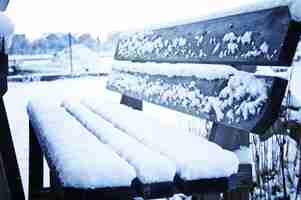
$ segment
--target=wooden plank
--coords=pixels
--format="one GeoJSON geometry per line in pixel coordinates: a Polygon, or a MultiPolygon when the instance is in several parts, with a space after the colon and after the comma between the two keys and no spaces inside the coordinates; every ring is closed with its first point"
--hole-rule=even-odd
{"type": "Polygon", "coordinates": [[[2,97],[7,91],[7,83],[8,67],[8,55],[1,53],[0,54],[0,97],[2,97]]]}
{"type": "Polygon", "coordinates": [[[285,91],[287,85],[287,81],[276,77],[270,77],[256,76],[247,73],[239,74],[234,74],[228,77],[212,80],[202,79],[195,77],[170,77],[162,75],[153,75],[137,73],[123,72],[114,70],[109,77],[107,84],[107,88],[125,95],[139,100],[143,100],[198,117],[218,122],[225,125],[259,134],[263,134],[272,124],[276,120],[285,91]]]}
{"type": "Polygon", "coordinates": [[[143,109],[143,102],[140,100],[124,95],[122,95],[120,103],[124,105],[126,105],[134,109],[142,111],[143,109]]]}
{"type": "MultiPolygon", "coordinates": [[[[212,127],[211,132],[209,136],[209,140],[216,143],[223,148],[228,150],[233,151],[239,150],[242,146],[249,147],[250,140],[249,137],[249,132],[239,129],[237,129],[217,123],[214,123],[212,127]]],[[[252,168],[251,164],[240,164],[239,169],[237,175],[237,180],[236,189],[232,191],[224,193],[224,199],[243,200],[248,200],[249,193],[251,189],[253,184],[252,175],[252,168]]],[[[249,163],[253,162],[250,159],[249,163]]]]}
{"type": "Polygon", "coordinates": [[[57,172],[56,167],[53,163],[54,163],[51,158],[47,153],[47,148],[36,133],[33,127],[30,122],[30,147],[29,184],[29,200],[34,199],[37,197],[41,197],[50,198],[54,197],[60,199],[77,199],[81,200],[92,199],[106,199],[110,200],[123,199],[131,199],[137,196],[137,193],[133,187],[121,187],[105,188],[85,189],[68,187],[64,187],[62,181],[58,176],[59,173],[57,172]],[[43,186],[43,155],[45,155],[46,160],[50,169],[50,175],[51,187],[46,192],[43,186]]]}
{"type": "Polygon", "coordinates": [[[235,174],[229,177],[221,178],[202,179],[198,180],[186,181],[182,179],[177,175],[175,177],[174,181],[177,188],[177,192],[183,193],[187,195],[199,194],[220,193],[230,191],[236,188],[237,180],[237,175],[235,174]]]}
{"type": "Polygon", "coordinates": [[[29,200],[33,200],[36,195],[43,189],[43,178],[44,173],[43,169],[44,169],[43,165],[44,161],[43,158],[43,154],[37,138],[33,127],[30,121],[29,124],[29,177],[28,196],[29,200]]]}
{"type": "Polygon", "coordinates": [[[0,153],[3,160],[4,167],[4,171],[6,175],[9,189],[10,190],[11,198],[12,199],[24,200],[25,198],[21,179],[20,172],[18,166],[15,150],[9,126],[6,112],[3,100],[1,97],[0,102],[0,131],[1,129],[0,138],[0,153]]]}
{"type": "Polygon", "coordinates": [[[243,65],[266,65],[289,66],[291,65],[300,35],[300,24],[292,21],[287,7],[283,6],[254,12],[197,22],[133,34],[120,40],[115,53],[115,60],[127,60],[139,62],[201,63],[216,64],[243,65]]]}
{"type": "Polygon", "coordinates": [[[7,84],[7,77],[5,76],[0,76],[0,97],[3,97],[5,93],[6,93],[8,89],[7,84]]]}
{"type": "Polygon", "coordinates": [[[0,74],[1,78],[3,76],[7,76],[8,74],[8,55],[6,54],[0,53],[0,74]]]}
{"type": "Polygon", "coordinates": [[[241,146],[249,147],[250,140],[249,139],[249,132],[240,129],[236,129],[232,127],[226,126],[222,124],[216,123],[214,121],[209,137],[209,141],[211,141],[217,144],[223,148],[228,150],[233,151],[240,149],[241,146]]]}
{"type": "Polygon", "coordinates": [[[3,160],[1,156],[1,153],[0,155],[0,194],[1,200],[11,200],[9,186],[8,187],[7,177],[6,177],[4,165],[3,160]]]}
{"type": "Polygon", "coordinates": [[[69,188],[65,188],[63,189],[61,194],[59,195],[62,195],[60,199],[81,200],[95,199],[114,200],[130,200],[136,197],[136,193],[133,188],[129,187],[117,187],[113,188],[103,188],[87,189],[69,188]]]}
{"type": "Polygon", "coordinates": [[[175,186],[173,182],[163,182],[147,184],[144,184],[137,178],[133,180],[132,185],[136,192],[138,197],[142,197],[144,199],[149,199],[166,198],[171,197],[175,194],[174,193],[175,186]]]}

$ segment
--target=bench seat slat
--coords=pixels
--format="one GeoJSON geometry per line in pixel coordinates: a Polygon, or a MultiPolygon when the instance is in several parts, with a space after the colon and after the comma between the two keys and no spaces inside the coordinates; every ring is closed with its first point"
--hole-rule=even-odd
{"type": "Polygon", "coordinates": [[[287,80],[274,77],[255,76],[247,72],[233,71],[229,71],[224,74],[221,70],[222,75],[215,70],[211,73],[209,69],[207,78],[205,74],[200,77],[191,75],[185,76],[185,71],[182,76],[170,76],[157,74],[122,71],[114,69],[109,78],[107,84],[107,88],[111,90],[116,91],[136,99],[143,100],[153,103],[198,117],[221,123],[230,126],[259,134],[263,134],[270,125],[276,120],[285,91],[287,80]]]}
{"type": "Polygon", "coordinates": [[[58,176],[60,183],[63,187],[76,188],[95,188],[130,187],[132,182],[136,177],[135,169],[122,159],[106,145],[102,144],[97,138],[86,129],[62,108],[56,105],[50,105],[41,100],[30,101],[28,108],[29,117],[43,151],[46,155],[47,160],[53,169],[58,172],[58,176]]]}
{"type": "Polygon", "coordinates": [[[131,34],[120,39],[115,55],[115,59],[120,60],[127,60],[141,62],[153,61],[151,62],[192,63],[224,64],[235,65],[249,65],[290,66],[292,62],[294,54],[300,35],[300,25],[292,20],[287,5],[273,8],[215,19],[205,21],[201,21],[148,31],[131,34]]]}
{"type": "Polygon", "coordinates": [[[128,135],[124,133],[102,118],[83,105],[78,102],[74,101],[65,101],[62,106],[85,127],[98,138],[104,143],[109,145],[119,156],[127,161],[130,165],[134,167],[136,171],[137,177],[144,184],[164,182],[172,182],[175,176],[176,168],[175,163],[174,163],[164,156],[161,155],[153,149],[152,150],[148,148],[144,145],[128,135]]]}
{"type": "Polygon", "coordinates": [[[238,160],[234,153],[224,150],[219,146],[204,139],[190,134],[184,134],[176,130],[172,127],[163,124],[142,112],[130,108],[125,106],[107,101],[87,99],[82,101],[83,104],[102,117],[113,124],[118,128],[150,148],[156,150],[176,163],[177,173],[183,180],[195,180],[207,178],[228,177],[231,175],[236,173],[238,169],[238,160]],[[135,119],[140,119],[138,124],[135,119]],[[185,144],[185,148],[180,147],[185,144]]]}

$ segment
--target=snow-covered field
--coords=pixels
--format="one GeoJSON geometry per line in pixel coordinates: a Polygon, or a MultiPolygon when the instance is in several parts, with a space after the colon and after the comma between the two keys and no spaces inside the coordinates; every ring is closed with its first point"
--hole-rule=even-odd
{"type": "Polygon", "coordinates": [[[9,57],[10,65],[16,69],[10,68],[10,70],[13,74],[12,70],[16,70],[20,73],[55,73],[59,74],[64,73],[64,74],[73,72],[74,73],[109,73],[112,60],[112,55],[108,55],[108,53],[101,52],[97,52],[93,51],[86,47],[82,45],[74,45],[72,51],[72,70],[70,64],[70,59],[69,48],[62,50],[64,51],[59,52],[54,55],[46,55],[42,54],[36,55],[12,55],[9,57]]]}

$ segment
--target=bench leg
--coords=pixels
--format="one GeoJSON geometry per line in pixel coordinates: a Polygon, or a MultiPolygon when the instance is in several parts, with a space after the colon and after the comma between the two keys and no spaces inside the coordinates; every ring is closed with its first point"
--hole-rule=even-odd
{"type": "Polygon", "coordinates": [[[249,193],[250,195],[249,189],[245,189],[239,188],[231,192],[225,193],[223,194],[224,200],[249,200],[249,193]]]}
{"type": "Polygon", "coordinates": [[[220,194],[202,194],[198,195],[192,195],[192,198],[190,199],[195,200],[220,200],[221,198],[220,194]]]}
{"type": "Polygon", "coordinates": [[[43,187],[43,154],[36,135],[32,126],[31,121],[29,124],[29,177],[28,196],[28,200],[33,200],[35,195],[42,191],[43,187]]]}
{"type": "MultiPolygon", "coordinates": [[[[209,140],[214,142],[219,145],[225,149],[232,151],[238,150],[242,147],[249,148],[249,144],[250,142],[249,137],[249,133],[245,131],[229,127],[223,125],[218,123],[214,123],[210,133],[209,140]]],[[[224,199],[229,200],[249,200],[249,194],[251,190],[252,186],[252,168],[251,164],[240,164],[238,174],[238,184],[236,189],[232,192],[224,193],[224,199]]]]}

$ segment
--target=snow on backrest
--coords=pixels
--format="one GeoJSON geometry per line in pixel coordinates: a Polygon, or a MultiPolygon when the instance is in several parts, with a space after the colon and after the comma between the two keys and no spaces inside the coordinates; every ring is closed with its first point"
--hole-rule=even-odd
{"type": "Polygon", "coordinates": [[[221,64],[240,66],[244,70],[244,66],[265,65],[281,65],[290,66],[292,62],[300,36],[301,30],[300,25],[290,13],[291,5],[274,4],[272,8],[264,6],[258,11],[242,13],[225,17],[199,21],[156,29],[139,33],[129,34],[121,38],[115,52],[115,59],[113,63],[112,72],[108,80],[107,88],[139,100],[144,100],[192,115],[221,123],[226,125],[256,133],[262,133],[268,129],[277,118],[288,81],[280,78],[257,76],[249,73],[237,71],[236,69],[221,64]]]}
{"type": "MultiPolygon", "coordinates": [[[[133,72],[117,70],[113,68],[113,71],[110,76],[107,83],[107,88],[137,99],[143,100],[195,116],[207,119],[256,133],[261,133],[265,131],[277,117],[280,106],[286,89],[287,81],[279,78],[269,77],[258,77],[250,73],[233,70],[225,71],[221,69],[213,72],[211,67],[198,65],[194,66],[194,75],[185,71],[185,64],[181,70],[181,64],[169,64],[165,63],[164,65],[171,70],[170,74],[166,71],[162,74],[133,72]]],[[[163,64],[145,63],[144,67],[150,69],[163,64]]],[[[128,62],[131,67],[140,64],[128,62]]]]}
{"type": "Polygon", "coordinates": [[[194,63],[220,64],[241,65],[281,65],[290,66],[295,52],[300,33],[300,24],[293,20],[287,6],[282,6],[253,12],[249,12],[205,21],[197,21],[186,24],[177,25],[169,27],[130,34],[121,38],[118,44],[115,55],[115,60],[127,60],[141,62],[149,61],[152,62],[194,63]]]}

